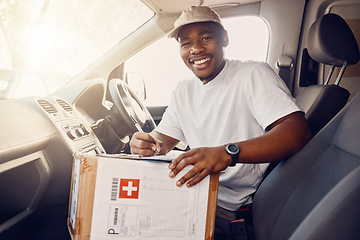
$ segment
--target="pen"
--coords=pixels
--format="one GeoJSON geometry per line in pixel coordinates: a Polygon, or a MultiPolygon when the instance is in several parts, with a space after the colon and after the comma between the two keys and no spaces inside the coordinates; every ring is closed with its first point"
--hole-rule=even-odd
{"type": "Polygon", "coordinates": [[[134,117],[130,115],[130,117],[134,123],[135,126],[139,132],[144,132],[140,125],[134,117]]]}
{"type": "MultiPolygon", "coordinates": [[[[130,117],[132,120],[135,126],[139,132],[144,132],[140,125],[134,117],[130,115],[130,117]]],[[[158,151],[157,150],[153,151],[155,152],[155,155],[160,155],[158,151]]]]}

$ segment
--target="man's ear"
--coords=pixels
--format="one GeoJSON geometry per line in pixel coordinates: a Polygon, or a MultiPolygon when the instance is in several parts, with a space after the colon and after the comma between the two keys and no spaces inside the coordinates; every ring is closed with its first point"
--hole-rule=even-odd
{"type": "Polygon", "coordinates": [[[225,29],[222,34],[222,45],[223,47],[227,47],[229,43],[228,33],[225,29]]]}

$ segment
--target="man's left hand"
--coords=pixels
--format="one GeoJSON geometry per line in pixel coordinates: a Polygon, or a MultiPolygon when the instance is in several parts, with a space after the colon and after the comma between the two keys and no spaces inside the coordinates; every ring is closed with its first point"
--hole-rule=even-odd
{"type": "Polygon", "coordinates": [[[173,178],[184,168],[188,165],[193,165],[193,168],[190,170],[183,176],[176,183],[179,187],[186,183],[186,187],[190,187],[198,183],[208,175],[213,173],[217,173],[227,168],[231,162],[231,157],[227,154],[225,150],[225,146],[220,146],[218,147],[207,147],[195,148],[188,151],[180,155],[173,160],[169,165],[170,170],[169,176],[173,178]]]}

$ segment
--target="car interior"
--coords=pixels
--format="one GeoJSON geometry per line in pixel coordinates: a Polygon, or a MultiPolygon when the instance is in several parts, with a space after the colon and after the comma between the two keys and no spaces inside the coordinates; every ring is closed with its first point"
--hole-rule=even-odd
{"type": "MultiPolygon", "coordinates": [[[[127,1],[109,0],[96,7],[91,13],[114,23],[96,28],[94,22],[87,19],[82,11],[74,13],[87,21],[74,31],[83,33],[86,25],[95,31],[121,32],[107,49],[102,49],[97,57],[68,77],[65,72],[40,74],[36,71],[30,72],[46,83],[53,79],[59,79],[44,89],[50,90],[43,94],[15,95],[23,70],[10,71],[0,64],[0,239],[70,239],[67,223],[73,156],[74,152],[101,154],[130,153],[129,142],[132,134],[138,131],[136,123],[146,132],[152,131],[160,121],[168,102],[152,104],[149,100],[156,96],[161,100],[173,90],[167,83],[176,85],[175,79],[182,75],[165,69],[185,67],[174,64],[166,47],[162,41],[172,29],[174,22],[184,9],[190,6],[206,5],[212,7],[225,20],[231,22],[236,17],[255,17],[265,25],[268,32],[264,59],[284,81],[303,110],[313,134],[312,140],[302,149],[291,157],[270,165],[259,188],[254,195],[252,207],[254,235],[256,239],[360,239],[360,229],[357,221],[360,216],[360,116],[360,65],[359,61],[360,25],[360,0],[147,0],[127,1]],[[160,41],[162,45],[152,54],[145,52],[160,41]],[[143,62],[135,62],[133,69],[128,68],[138,55],[143,62]],[[150,76],[145,71],[155,72],[154,82],[150,82],[150,76]],[[111,14],[110,8],[125,12],[111,14]],[[137,23],[126,32],[124,26],[137,23]],[[164,81],[160,82],[162,72],[166,72],[164,81]]],[[[53,6],[73,25],[69,12],[74,6],[71,1],[65,1],[60,4],[44,0],[43,11],[38,11],[42,21],[46,22],[46,10],[53,6]]],[[[32,9],[18,1],[5,1],[4,7],[0,7],[0,26],[5,34],[12,21],[6,21],[6,14],[21,6],[21,11],[32,9]]],[[[4,46],[17,43],[8,40],[12,33],[1,39],[4,46]]],[[[229,35],[242,38],[244,33],[234,29],[229,35]]],[[[73,38],[73,33],[69,33],[66,40],[81,46],[73,38]]],[[[97,34],[94,38],[104,43],[103,34],[97,34]]],[[[178,52],[176,41],[172,39],[171,48],[178,52]]],[[[73,62],[62,63],[68,66],[74,65],[78,58],[73,58],[73,62]]],[[[20,52],[18,58],[26,58],[27,52],[20,52]]],[[[27,78],[27,84],[33,84],[36,78],[27,78]]],[[[176,150],[185,151],[187,146],[179,146],[176,150]]],[[[81,56],[91,49],[78,52],[81,56]]],[[[242,44],[231,42],[235,48],[242,44]]],[[[60,24],[56,32],[63,32],[60,24]]],[[[60,62],[53,53],[52,58],[60,62]]]]}

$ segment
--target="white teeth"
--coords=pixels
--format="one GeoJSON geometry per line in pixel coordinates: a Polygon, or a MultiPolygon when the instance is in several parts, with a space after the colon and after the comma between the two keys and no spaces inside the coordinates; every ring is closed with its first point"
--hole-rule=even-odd
{"type": "Polygon", "coordinates": [[[210,58],[205,58],[207,59],[197,60],[199,61],[194,61],[194,64],[199,65],[204,63],[210,60],[210,58]]]}

